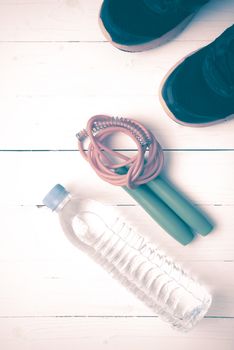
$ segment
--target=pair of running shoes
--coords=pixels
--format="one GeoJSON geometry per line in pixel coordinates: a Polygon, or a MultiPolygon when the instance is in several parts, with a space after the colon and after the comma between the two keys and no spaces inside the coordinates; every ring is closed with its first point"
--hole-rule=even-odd
{"type": "MultiPolygon", "coordinates": [[[[180,60],[167,74],[163,80],[159,93],[161,102],[168,115],[179,124],[190,126],[204,126],[214,124],[234,116],[234,24],[227,29],[215,40],[208,45],[180,60]]],[[[199,9],[210,0],[104,0],[100,13],[100,25],[105,36],[113,45],[122,50],[132,52],[137,52],[155,48],[170,40],[182,31],[199,9]]]]}

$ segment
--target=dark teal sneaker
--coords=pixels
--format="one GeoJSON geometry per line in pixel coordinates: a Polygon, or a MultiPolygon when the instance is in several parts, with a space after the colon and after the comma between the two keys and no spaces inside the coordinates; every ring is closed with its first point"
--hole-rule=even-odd
{"type": "Polygon", "coordinates": [[[191,126],[204,126],[214,124],[234,116],[234,25],[232,25],[212,43],[187,57],[182,60],[168,72],[162,83],[160,90],[160,99],[165,110],[172,119],[181,124],[191,126]]]}
{"type": "Polygon", "coordinates": [[[133,52],[142,51],[156,47],[170,40],[181,32],[201,6],[210,0],[104,0],[100,13],[100,25],[106,38],[115,46],[120,49],[133,52]]]}

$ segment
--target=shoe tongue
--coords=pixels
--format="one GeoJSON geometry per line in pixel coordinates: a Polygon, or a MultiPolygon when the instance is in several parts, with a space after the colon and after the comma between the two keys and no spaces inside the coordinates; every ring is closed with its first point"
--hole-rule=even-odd
{"type": "Polygon", "coordinates": [[[204,60],[203,65],[203,74],[206,81],[210,88],[216,93],[224,97],[234,97],[234,37],[228,37],[221,41],[218,40],[214,42],[204,60]]]}

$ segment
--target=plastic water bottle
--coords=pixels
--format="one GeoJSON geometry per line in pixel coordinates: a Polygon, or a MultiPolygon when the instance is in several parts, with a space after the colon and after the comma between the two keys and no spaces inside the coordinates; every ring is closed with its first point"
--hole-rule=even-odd
{"type": "Polygon", "coordinates": [[[112,208],[93,200],[83,200],[76,196],[72,196],[62,185],[56,185],[47,195],[43,201],[46,206],[58,213],[61,225],[68,238],[74,244],[89,255],[142,300],[164,320],[171,324],[174,328],[185,331],[191,329],[206,313],[211,303],[211,297],[204,287],[187,275],[184,271],[153,244],[149,242],[133,228],[112,208]]]}

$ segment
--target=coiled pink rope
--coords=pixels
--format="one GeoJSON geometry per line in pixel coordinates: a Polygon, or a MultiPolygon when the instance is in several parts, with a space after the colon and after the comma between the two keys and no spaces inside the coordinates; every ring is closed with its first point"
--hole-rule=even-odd
{"type": "Polygon", "coordinates": [[[126,186],[129,188],[134,188],[150,181],[158,176],[163,166],[163,152],[161,147],[152,133],[136,120],[123,118],[104,116],[106,115],[96,115],[88,121],[86,129],[77,134],[78,142],[78,147],[82,155],[90,164],[100,178],[109,183],[118,186],[126,186]],[[120,132],[126,134],[136,143],[138,152],[132,157],[128,157],[105,146],[105,140],[115,132],[120,132]],[[126,166],[128,170],[126,174],[117,174],[117,170],[126,166]],[[90,141],[87,152],[84,150],[84,142],[87,137],[90,141]],[[115,158],[119,158],[122,162],[113,162],[115,158]],[[147,151],[147,158],[145,156],[147,151]]]}

